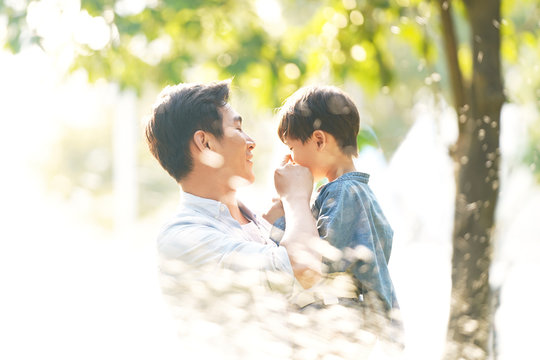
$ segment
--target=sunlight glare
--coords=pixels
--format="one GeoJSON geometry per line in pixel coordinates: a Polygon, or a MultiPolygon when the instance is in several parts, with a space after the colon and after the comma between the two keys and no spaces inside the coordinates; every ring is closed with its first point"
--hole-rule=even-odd
{"type": "Polygon", "coordinates": [[[141,13],[145,9],[146,5],[146,0],[120,0],[115,3],[114,8],[116,13],[121,16],[126,16],[135,15],[141,13]]]}
{"type": "Polygon", "coordinates": [[[343,5],[345,9],[350,10],[356,8],[357,4],[356,5],[356,0],[342,0],[343,5]]]}
{"type": "Polygon", "coordinates": [[[234,189],[238,189],[238,188],[250,185],[250,182],[244,178],[237,176],[232,176],[229,180],[229,185],[234,189]]]}
{"type": "Polygon", "coordinates": [[[28,4],[27,5],[27,0],[4,0],[5,5],[13,10],[17,13],[24,11],[28,4]]]}
{"type": "Polygon", "coordinates": [[[27,15],[27,22],[31,30],[43,39],[42,43],[45,49],[54,52],[61,52],[72,46],[74,41],[80,44],[88,45],[92,50],[99,50],[106,46],[109,42],[111,37],[111,31],[105,19],[102,16],[92,17],[86,10],[80,11],[80,1],[56,0],[45,0],[37,2],[33,2],[28,6],[27,15]]]}
{"type": "Polygon", "coordinates": [[[224,160],[223,156],[213,151],[209,150],[205,150],[201,152],[200,157],[200,161],[204,164],[210,167],[216,168],[220,168],[223,164],[224,160]]]}
{"type": "Polygon", "coordinates": [[[77,21],[77,25],[74,30],[74,38],[78,43],[87,45],[94,50],[99,50],[105,47],[109,42],[111,38],[111,32],[107,23],[103,17],[91,17],[86,10],[80,12],[77,21]]]}
{"type": "Polygon", "coordinates": [[[282,16],[281,11],[281,7],[278,1],[272,0],[256,0],[255,5],[257,14],[260,18],[269,22],[279,22],[282,16]]]}
{"type": "Polygon", "coordinates": [[[339,28],[345,28],[348,24],[348,20],[346,16],[340,13],[335,13],[332,19],[333,23],[339,28]]]}
{"type": "Polygon", "coordinates": [[[301,74],[301,72],[297,65],[293,63],[289,63],[284,66],[284,70],[285,74],[288,78],[293,80],[299,78],[301,74]]]}
{"type": "Polygon", "coordinates": [[[279,2],[275,0],[255,0],[255,10],[260,19],[263,21],[263,26],[269,34],[276,36],[282,35],[285,30],[285,24],[282,15],[282,10],[279,2]]]}
{"type": "Polygon", "coordinates": [[[362,46],[357,44],[358,45],[354,45],[351,49],[351,56],[352,56],[354,60],[361,62],[366,60],[367,56],[367,54],[365,50],[362,46]]]}
{"type": "Polygon", "coordinates": [[[5,43],[7,39],[8,29],[8,19],[6,15],[0,14],[0,47],[2,47],[5,43]]]}
{"type": "Polygon", "coordinates": [[[364,17],[360,11],[356,10],[355,10],[350,13],[350,17],[351,23],[358,26],[363,24],[364,22],[364,17]]]}
{"type": "Polygon", "coordinates": [[[144,34],[139,34],[132,37],[128,47],[130,52],[148,64],[154,66],[158,65],[161,60],[170,53],[172,46],[172,40],[170,36],[164,35],[150,42],[149,42],[144,34]]]}

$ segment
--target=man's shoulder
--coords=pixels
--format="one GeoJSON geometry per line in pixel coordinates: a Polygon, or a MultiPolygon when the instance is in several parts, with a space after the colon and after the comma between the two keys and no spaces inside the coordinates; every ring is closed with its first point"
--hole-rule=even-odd
{"type": "Polygon", "coordinates": [[[169,219],[164,226],[187,227],[194,226],[204,224],[210,224],[214,223],[216,219],[209,214],[200,212],[192,208],[180,205],[175,212],[169,219]]]}
{"type": "Polygon", "coordinates": [[[189,207],[180,205],[172,216],[166,221],[162,227],[161,233],[166,233],[182,231],[189,231],[194,228],[201,229],[219,227],[220,222],[217,216],[211,216],[211,214],[198,211],[189,207]]]}
{"type": "Polygon", "coordinates": [[[167,221],[163,224],[158,235],[157,241],[160,250],[168,249],[172,247],[176,248],[181,247],[188,247],[192,245],[190,243],[204,236],[216,227],[216,221],[208,216],[206,216],[188,208],[179,207],[176,213],[167,221]]]}

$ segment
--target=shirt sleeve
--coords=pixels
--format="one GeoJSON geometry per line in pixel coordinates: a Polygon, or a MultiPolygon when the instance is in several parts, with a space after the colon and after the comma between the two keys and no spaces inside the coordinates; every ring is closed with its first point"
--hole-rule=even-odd
{"type": "Polygon", "coordinates": [[[209,268],[210,274],[214,268],[249,272],[259,277],[261,281],[268,283],[274,288],[277,277],[292,278],[283,282],[294,281],[292,268],[285,248],[277,246],[273,243],[263,244],[247,241],[225,234],[214,228],[207,226],[179,226],[163,233],[158,240],[158,251],[160,255],[160,271],[163,275],[176,276],[181,275],[177,269],[178,265],[183,268],[182,272],[203,274],[203,269],[209,268]]]}
{"type": "Polygon", "coordinates": [[[319,210],[317,218],[317,227],[321,238],[325,240],[335,248],[341,251],[341,256],[328,262],[330,272],[343,272],[347,270],[356,259],[352,252],[359,246],[365,246],[367,250],[372,251],[373,245],[371,233],[366,212],[359,200],[354,194],[346,194],[342,188],[337,187],[333,189],[329,189],[320,195],[316,203],[319,210]]]}
{"type": "Polygon", "coordinates": [[[376,211],[373,207],[369,198],[358,189],[337,187],[318,198],[319,212],[317,223],[320,236],[342,253],[337,259],[330,259],[326,261],[330,272],[350,272],[364,287],[377,291],[390,305],[392,302],[392,287],[381,238],[388,235],[382,233],[384,229],[377,228],[376,211]]]}
{"type": "Polygon", "coordinates": [[[360,279],[375,271],[378,266],[376,253],[380,251],[371,221],[371,214],[368,204],[357,191],[350,191],[346,188],[336,187],[321,196],[319,204],[319,212],[317,220],[317,226],[321,238],[327,240],[329,244],[342,252],[338,260],[330,262],[331,272],[343,272],[352,270],[360,279]]]}
{"type": "Polygon", "coordinates": [[[284,235],[284,234],[286,227],[286,221],[284,216],[282,216],[275,221],[270,230],[269,236],[271,240],[278,244],[280,243],[284,235]]]}

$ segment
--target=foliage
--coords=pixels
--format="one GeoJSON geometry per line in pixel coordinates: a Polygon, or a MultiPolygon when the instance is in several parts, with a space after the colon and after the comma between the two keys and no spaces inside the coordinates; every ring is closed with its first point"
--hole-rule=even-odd
{"type": "MultiPolygon", "coordinates": [[[[148,6],[141,9],[125,9],[120,5],[126,1],[102,0],[81,0],[81,10],[94,17],[104,17],[110,32],[110,39],[103,47],[96,49],[86,44],[78,44],[77,53],[73,68],[84,67],[92,80],[102,78],[139,90],[149,83],[160,86],[190,80],[190,69],[198,65],[220,78],[234,77],[237,85],[255,94],[260,106],[275,107],[302,84],[312,79],[341,83],[353,81],[369,93],[376,94],[383,89],[406,85],[410,93],[422,86],[439,83],[444,75],[444,67],[439,56],[439,31],[435,3],[418,0],[377,0],[257,1],[251,0],[147,1],[148,6]]],[[[504,13],[509,15],[500,26],[503,33],[503,57],[510,62],[518,61],[521,46],[537,44],[539,8],[534,0],[504,2],[504,13]]],[[[0,10],[8,19],[7,34],[4,46],[16,52],[24,45],[36,41],[42,44],[45,39],[35,27],[28,28],[26,22],[27,10],[38,1],[32,1],[26,9],[16,8],[10,3],[0,3],[0,10]]],[[[458,19],[460,59],[464,68],[468,68],[465,54],[470,53],[462,17],[458,19]]],[[[456,3],[458,12],[463,16],[463,9],[456,3]]]]}
{"type": "MultiPolygon", "coordinates": [[[[234,78],[234,85],[244,93],[255,97],[257,106],[265,109],[278,107],[288,95],[304,84],[312,82],[333,83],[343,87],[358,99],[364,127],[358,138],[359,147],[373,144],[369,125],[379,138],[378,143],[388,155],[396,148],[412,121],[408,113],[418,89],[425,87],[448,96],[448,75],[442,57],[437,2],[418,0],[283,0],[279,1],[247,0],[181,0],[146,1],[146,6],[136,9],[124,7],[129,1],[111,0],[82,0],[76,11],[94,20],[102,19],[109,38],[99,46],[81,41],[74,32],[71,36],[76,49],[72,69],[84,68],[92,82],[101,79],[117,83],[124,89],[135,89],[139,94],[150,84],[158,88],[174,83],[186,81],[234,78]]],[[[524,67],[520,60],[524,52],[533,51],[537,59],[540,10],[536,0],[508,0],[503,3],[503,20],[500,25],[502,34],[502,53],[506,69],[516,67],[533,75],[523,80],[533,82],[527,88],[531,92],[509,90],[506,96],[513,101],[538,101],[539,66],[524,67]],[[525,94],[535,94],[532,99],[525,94]]],[[[0,2],[0,12],[7,23],[2,46],[14,52],[34,42],[48,50],[48,34],[39,27],[57,18],[52,17],[37,24],[30,14],[41,4],[58,4],[57,13],[69,2],[40,0],[30,1],[27,7],[15,6],[13,1],[0,2]]],[[[458,2],[454,2],[460,64],[466,78],[470,76],[472,66],[463,6],[458,2]]],[[[527,160],[539,168],[536,151],[537,138],[532,138],[527,160]]]]}
{"type": "MultiPolygon", "coordinates": [[[[122,89],[135,89],[140,95],[150,84],[159,88],[168,84],[189,81],[203,81],[235,77],[234,85],[255,99],[260,108],[276,108],[301,85],[312,82],[335,83],[362,100],[359,104],[362,116],[381,135],[380,143],[385,150],[397,145],[408,126],[407,113],[419,89],[426,87],[449,98],[451,81],[443,55],[439,11],[440,2],[421,0],[239,0],[234,1],[214,0],[145,0],[143,8],[129,8],[125,0],[82,0],[76,16],[92,25],[86,29],[86,34],[73,33],[74,58],[72,69],[85,68],[91,81],[102,79],[119,84],[122,89]],[[93,41],[87,30],[101,30],[102,41],[93,41]]],[[[465,233],[455,232],[453,269],[463,270],[453,280],[466,279],[463,294],[468,295],[477,290],[480,297],[463,296],[464,311],[459,310],[456,323],[449,322],[451,328],[459,331],[464,318],[461,314],[483,317],[487,325],[489,290],[488,281],[492,222],[492,209],[496,205],[498,183],[497,168],[485,170],[493,165],[491,160],[473,164],[473,160],[484,160],[489,143],[498,148],[488,149],[497,160],[499,137],[498,126],[494,138],[488,138],[482,151],[469,145],[480,140],[468,141],[477,134],[484,139],[485,131],[479,117],[467,119],[459,124],[480,122],[478,129],[460,126],[460,135],[466,132],[467,143],[458,141],[459,155],[455,228],[465,233]],[[478,195],[466,197],[471,187],[470,179],[480,178],[478,195]],[[486,182],[492,178],[493,199],[485,196],[486,182]],[[480,219],[480,212],[491,215],[480,219]],[[468,270],[480,270],[479,275],[468,270]]],[[[538,114],[539,101],[540,69],[536,62],[540,53],[540,12],[537,0],[508,0],[503,3],[501,22],[495,21],[490,25],[501,30],[503,69],[508,76],[505,82],[519,85],[505,87],[507,100],[535,105],[538,114]],[[515,82],[513,76],[517,73],[521,81],[515,82]]],[[[15,1],[0,3],[1,21],[7,20],[6,30],[0,33],[4,47],[16,52],[28,44],[37,43],[46,50],[53,48],[48,37],[52,21],[63,16],[37,18],[36,9],[43,4],[56,4],[53,0],[31,1],[26,9],[14,7],[15,1]]],[[[481,53],[474,53],[481,36],[471,39],[466,13],[476,1],[452,2],[457,39],[457,59],[466,84],[473,82],[473,64],[480,64],[481,53]]],[[[86,176],[89,162],[86,150],[95,145],[82,134],[77,145],[67,142],[70,148],[80,146],[76,152],[68,152],[60,163],[77,173],[69,189],[95,186],[93,193],[107,192],[112,175],[109,167],[101,170],[101,178],[86,176]]],[[[539,175],[540,133],[533,128],[524,160],[539,175]]],[[[359,147],[379,144],[368,126],[358,137],[359,147]]],[[[157,182],[148,175],[153,172],[147,163],[142,163],[142,183],[154,189],[157,182]]],[[[481,100],[490,99],[491,92],[461,104],[476,107],[481,100]]],[[[482,325],[475,332],[481,339],[489,329],[482,325]]],[[[464,330],[464,336],[472,343],[477,340],[464,330]]],[[[488,2],[483,2],[484,9],[493,9],[488,2]]],[[[153,201],[160,204],[161,198],[157,194],[153,201]]],[[[451,319],[457,303],[454,297],[451,319]]],[[[501,107],[496,110],[497,126],[501,107]]],[[[109,151],[108,145],[101,144],[102,150],[109,151]]],[[[56,1],[60,8],[68,2],[56,1]]],[[[484,353],[483,345],[474,344],[484,353]]],[[[460,288],[454,282],[452,290],[460,288]]]]}

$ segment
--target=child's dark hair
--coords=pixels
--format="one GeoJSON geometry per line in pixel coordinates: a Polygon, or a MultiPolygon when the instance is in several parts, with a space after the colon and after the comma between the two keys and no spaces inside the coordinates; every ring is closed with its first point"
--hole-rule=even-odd
{"type": "Polygon", "coordinates": [[[299,89],[289,98],[281,108],[279,114],[280,122],[278,128],[278,136],[284,143],[287,138],[301,140],[303,144],[310,138],[315,130],[322,130],[332,135],[336,140],[340,148],[345,155],[357,156],[357,145],[356,138],[359,131],[360,122],[358,110],[350,97],[336,86],[313,86],[299,89]]]}

